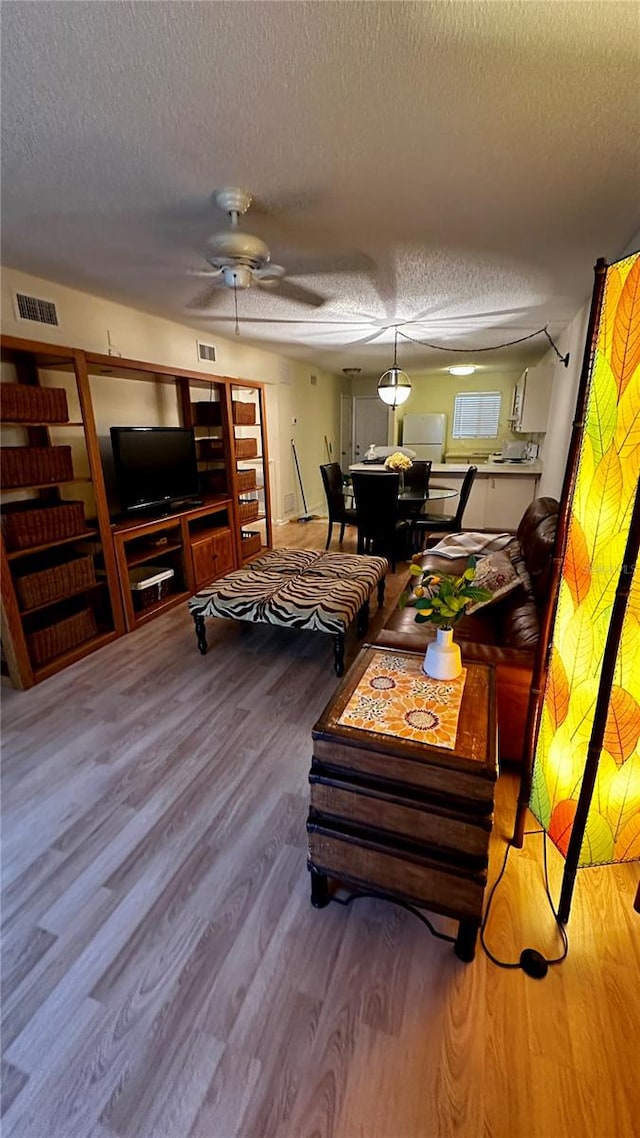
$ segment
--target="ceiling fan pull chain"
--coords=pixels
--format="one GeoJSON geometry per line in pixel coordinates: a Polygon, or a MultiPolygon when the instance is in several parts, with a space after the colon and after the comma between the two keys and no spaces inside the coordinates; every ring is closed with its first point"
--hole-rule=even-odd
{"type": "Polygon", "coordinates": [[[233,289],[234,295],[235,317],[235,333],[238,337],[240,333],[239,330],[238,316],[237,295],[236,278],[236,274],[234,272],[233,277],[233,289]]]}

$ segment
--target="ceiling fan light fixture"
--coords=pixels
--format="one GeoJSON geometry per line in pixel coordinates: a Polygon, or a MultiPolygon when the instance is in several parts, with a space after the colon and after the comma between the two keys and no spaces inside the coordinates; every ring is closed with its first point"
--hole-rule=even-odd
{"type": "Polygon", "coordinates": [[[466,364],[455,365],[448,368],[448,372],[452,375],[457,376],[465,376],[473,374],[477,370],[476,365],[466,364]]]}
{"type": "Polygon", "coordinates": [[[234,266],[225,266],[222,271],[223,278],[227,287],[241,289],[246,289],[250,287],[252,279],[252,275],[251,271],[248,267],[240,265],[234,266]]]}
{"type": "Polygon", "coordinates": [[[394,342],[394,358],[393,365],[379,378],[377,386],[377,394],[385,404],[394,408],[404,403],[410,396],[412,387],[410,377],[397,365],[397,329],[396,327],[394,342]]]}

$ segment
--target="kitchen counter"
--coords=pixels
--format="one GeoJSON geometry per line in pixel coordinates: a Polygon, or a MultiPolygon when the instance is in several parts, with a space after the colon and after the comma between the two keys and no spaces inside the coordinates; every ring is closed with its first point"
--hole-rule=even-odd
{"type": "MultiPolygon", "coordinates": [[[[499,462],[493,461],[470,463],[433,463],[431,469],[431,481],[434,487],[438,486],[453,489],[459,492],[464,476],[471,465],[477,465],[477,472],[463,518],[463,527],[468,530],[496,529],[515,530],[527,506],[535,497],[539,479],[542,472],[542,462],[537,459],[523,462],[499,462]]],[[[349,467],[350,471],[385,472],[384,464],[370,464],[358,463],[349,467]]],[[[443,510],[442,504],[435,501],[428,507],[431,514],[455,512],[455,501],[443,510]]]]}
{"type": "MultiPolygon", "coordinates": [[[[525,475],[538,478],[542,472],[542,464],[540,460],[533,460],[524,462],[499,462],[455,463],[433,463],[431,469],[431,476],[465,474],[470,465],[477,465],[478,471],[476,478],[485,476],[506,475],[525,475]]],[[[349,471],[378,472],[386,472],[387,468],[383,464],[357,463],[349,467],[349,471]]]]}

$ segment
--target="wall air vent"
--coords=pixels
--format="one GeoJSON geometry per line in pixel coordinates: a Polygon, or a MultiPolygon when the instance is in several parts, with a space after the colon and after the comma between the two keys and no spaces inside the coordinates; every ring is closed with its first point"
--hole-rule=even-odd
{"type": "Polygon", "coordinates": [[[15,296],[15,308],[17,319],[30,321],[46,325],[55,326],[59,325],[57,310],[54,302],[41,298],[31,296],[17,292],[15,296]]]}
{"type": "Polygon", "coordinates": [[[215,362],[216,356],[215,347],[211,344],[205,343],[197,340],[198,355],[198,359],[202,361],[215,362]]]}
{"type": "Polygon", "coordinates": [[[317,375],[313,374],[310,374],[309,379],[311,387],[312,386],[316,386],[317,384],[317,375]]]}

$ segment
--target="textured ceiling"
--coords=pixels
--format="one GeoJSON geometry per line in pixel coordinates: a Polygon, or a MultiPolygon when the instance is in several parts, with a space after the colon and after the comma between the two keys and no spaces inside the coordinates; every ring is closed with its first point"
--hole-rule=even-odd
{"type": "MultiPolygon", "coordinates": [[[[590,295],[594,260],[619,257],[638,229],[640,107],[637,92],[640,7],[636,3],[486,2],[359,3],[22,2],[2,4],[2,187],[3,263],[229,336],[233,331],[233,294],[217,291],[207,319],[186,312],[204,285],[186,271],[202,266],[207,236],[227,223],[209,198],[216,187],[244,185],[257,199],[242,224],[268,242],[273,260],[288,267],[292,281],[327,297],[317,310],[254,288],[237,296],[242,337],[328,367],[360,366],[365,374],[388,366],[395,323],[413,338],[456,347],[482,347],[521,337],[545,324],[556,336],[590,295]]],[[[462,357],[430,351],[400,339],[400,362],[408,367],[459,362],[462,357]]],[[[505,368],[524,358],[523,348],[478,356],[477,362],[505,368]]],[[[540,355],[546,346],[541,337],[528,346],[540,355]]]]}

